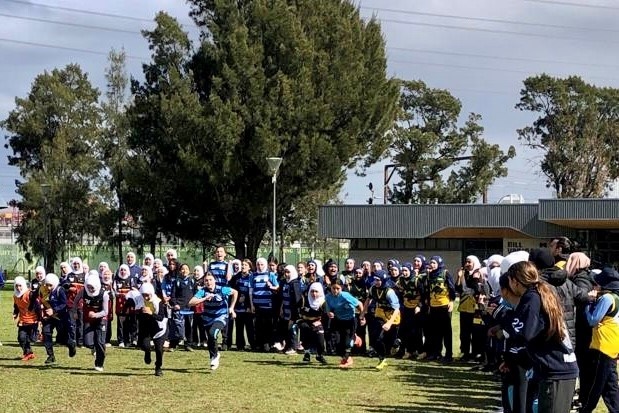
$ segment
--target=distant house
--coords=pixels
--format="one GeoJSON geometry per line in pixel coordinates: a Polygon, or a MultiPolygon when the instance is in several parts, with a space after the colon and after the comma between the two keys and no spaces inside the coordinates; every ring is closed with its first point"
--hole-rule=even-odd
{"type": "Polygon", "coordinates": [[[619,264],[619,199],[553,199],[541,200],[537,203],[398,205],[330,205],[320,207],[318,231],[320,237],[350,240],[350,255],[358,260],[365,260],[394,258],[409,262],[416,253],[423,252],[426,256],[442,255],[450,269],[459,268],[466,256],[472,254],[484,259],[495,253],[503,255],[515,250],[545,247],[552,237],[565,236],[578,241],[586,253],[596,260],[615,265],[619,264]]]}
{"type": "Polygon", "coordinates": [[[21,215],[18,208],[11,207],[7,207],[3,208],[0,208],[0,244],[14,244],[15,238],[12,232],[15,227],[18,226],[21,219],[21,215]]]}

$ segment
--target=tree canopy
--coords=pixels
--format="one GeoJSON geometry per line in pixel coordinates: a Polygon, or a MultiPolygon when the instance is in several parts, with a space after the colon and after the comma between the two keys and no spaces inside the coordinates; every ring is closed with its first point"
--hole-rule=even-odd
{"type": "MultiPolygon", "coordinates": [[[[196,49],[178,23],[162,12],[157,17],[157,28],[145,34],[152,52],[152,61],[144,66],[145,82],[133,82],[134,104],[129,110],[133,133],[129,140],[134,181],[150,184],[159,199],[150,199],[144,189],[137,189],[127,200],[129,209],[144,221],[154,211],[167,214],[167,220],[184,239],[199,241],[209,238],[224,237],[233,240],[239,256],[255,256],[259,244],[270,226],[272,194],[271,177],[265,158],[275,156],[284,158],[278,175],[277,208],[284,217],[321,190],[329,190],[343,182],[347,168],[376,159],[388,146],[388,138],[385,133],[391,126],[395,115],[397,99],[397,83],[387,78],[383,39],[378,22],[361,20],[357,9],[347,1],[287,1],[281,0],[231,1],[193,1],[191,15],[203,33],[196,49]]],[[[135,190],[140,185],[128,185],[135,190]]]]}
{"type": "Polygon", "coordinates": [[[462,106],[460,101],[447,90],[429,88],[423,81],[403,81],[401,86],[400,111],[399,121],[391,132],[393,141],[389,152],[393,159],[401,181],[394,185],[390,201],[394,203],[421,203],[437,201],[443,203],[468,203],[473,202],[484,193],[496,178],[507,176],[505,162],[515,156],[515,150],[511,146],[506,155],[497,144],[490,144],[482,138],[483,128],[480,124],[481,116],[471,113],[463,126],[457,126],[462,106]]]}
{"type": "Polygon", "coordinates": [[[564,79],[554,78],[544,74],[527,78],[520,93],[520,101],[515,108],[539,114],[538,118],[530,125],[518,130],[518,137],[525,145],[544,153],[540,168],[547,178],[547,186],[554,189],[558,198],[576,198],[599,197],[604,195],[610,183],[619,176],[619,90],[610,88],[601,88],[585,83],[581,78],[574,76],[564,79]]]}
{"type": "Polygon", "coordinates": [[[95,149],[99,135],[100,115],[98,104],[99,91],[91,85],[86,74],[77,65],[71,64],[62,69],[55,69],[37,76],[27,97],[15,99],[16,106],[1,124],[9,133],[6,146],[12,149],[13,155],[9,156],[9,164],[18,167],[23,180],[17,181],[17,192],[22,198],[16,204],[23,213],[22,225],[17,228],[17,242],[27,250],[45,257],[46,269],[51,272],[58,254],[63,260],[66,246],[81,244],[83,235],[95,233],[96,216],[102,209],[101,199],[96,195],[95,186],[100,179],[101,165],[95,149]]]}

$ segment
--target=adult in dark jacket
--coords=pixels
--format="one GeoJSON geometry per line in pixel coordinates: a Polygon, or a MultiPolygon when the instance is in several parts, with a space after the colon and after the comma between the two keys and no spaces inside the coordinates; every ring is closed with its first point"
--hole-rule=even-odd
{"type": "MultiPolygon", "coordinates": [[[[584,253],[578,252],[571,254],[567,260],[566,269],[569,279],[579,288],[587,293],[593,290],[594,286],[593,275],[590,269],[591,261],[584,253]]],[[[592,338],[592,329],[587,320],[586,313],[587,303],[576,303],[575,324],[575,335],[576,339],[575,346],[575,351],[579,365],[582,371],[581,363],[585,361],[592,338]]]]}
{"type": "Polygon", "coordinates": [[[587,291],[576,286],[568,277],[566,271],[555,266],[555,259],[549,249],[533,249],[529,255],[529,261],[535,264],[540,273],[540,278],[555,288],[555,290],[563,306],[563,312],[569,335],[573,348],[575,348],[576,342],[575,317],[575,305],[588,303],[587,291]]]}
{"type": "Polygon", "coordinates": [[[534,374],[534,378],[539,380],[539,403],[538,412],[543,413],[567,413],[570,409],[578,372],[578,368],[565,325],[561,304],[549,285],[540,279],[538,271],[531,262],[520,262],[511,266],[507,272],[510,289],[520,298],[517,307],[507,317],[501,318],[502,306],[498,306],[493,314],[501,324],[491,329],[491,333],[521,342],[531,357],[534,374]]]}

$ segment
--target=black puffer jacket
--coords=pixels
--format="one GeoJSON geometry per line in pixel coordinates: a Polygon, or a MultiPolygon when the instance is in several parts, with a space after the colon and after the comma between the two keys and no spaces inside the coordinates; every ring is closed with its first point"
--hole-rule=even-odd
{"type": "MultiPolygon", "coordinates": [[[[592,329],[589,325],[586,316],[587,303],[576,303],[576,321],[575,319],[577,345],[575,347],[577,358],[581,357],[587,353],[592,339],[592,329]]],[[[594,283],[591,271],[588,269],[584,269],[577,272],[571,280],[577,287],[586,292],[593,290],[594,283]]]]}
{"type": "Polygon", "coordinates": [[[576,346],[576,328],[575,305],[583,303],[587,303],[588,299],[586,290],[580,288],[569,279],[566,271],[557,267],[541,270],[541,278],[555,288],[563,306],[564,316],[573,348],[576,346]]]}

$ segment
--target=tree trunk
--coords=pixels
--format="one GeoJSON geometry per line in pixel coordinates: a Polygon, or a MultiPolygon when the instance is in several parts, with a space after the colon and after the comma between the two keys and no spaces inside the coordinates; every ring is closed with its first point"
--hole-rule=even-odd
{"type": "Polygon", "coordinates": [[[246,242],[247,247],[246,251],[247,253],[245,257],[255,262],[258,254],[258,250],[266,232],[266,229],[262,228],[261,229],[257,229],[247,234],[247,244],[246,242]]]}
{"type": "Polygon", "coordinates": [[[247,247],[245,243],[245,237],[243,236],[236,236],[233,240],[235,248],[235,252],[237,259],[242,260],[246,258],[247,258],[248,254],[247,247]]]}

